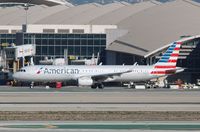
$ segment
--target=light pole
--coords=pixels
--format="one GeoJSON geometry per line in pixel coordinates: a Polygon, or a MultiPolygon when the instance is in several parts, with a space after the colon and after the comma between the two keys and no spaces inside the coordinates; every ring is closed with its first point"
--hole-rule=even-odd
{"type": "Polygon", "coordinates": [[[26,13],[26,17],[25,26],[26,29],[24,30],[27,31],[28,21],[28,13],[29,5],[31,1],[32,0],[30,0],[25,4],[23,5],[25,6],[24,9],[26,13]]]}
{"type": "Polygon", "coordinates": [[[27,18],[28,20],[28,18],[27,14],[28,15],[27,11],[28,13],[28,7],[29,9],[28,5],[29,6],[27,2],[25,5],[24,11],[25,9],[26,15],[26,19],[25,24],[27,27],[28,22],[27,18]]]}
{"type": "MultiPolygon", "coordinates": [[[[25,26],[25,30],[23,27],[23,32],[27,32],[28,22],[28,13],[29,5],[31,1],[32,0],[30,0],[25,4],[23,5],[25,6],[24,9],[26,13],[26,17],[25,26]]],[[[22,65],[24,68],[24,60],[25,60],[23,55],[22,60],[22,65]]]]}

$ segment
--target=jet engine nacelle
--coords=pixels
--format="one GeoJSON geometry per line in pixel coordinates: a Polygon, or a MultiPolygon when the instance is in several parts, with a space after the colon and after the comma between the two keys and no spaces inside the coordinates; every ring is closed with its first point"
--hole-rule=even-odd
{"type": "Polygon", "coordinates": [[[93,80],[91,78],[85,77],[83,78],[79,78],[78,81],[78,85],[81,86],[89,86],[93,85],[93,80]]]}

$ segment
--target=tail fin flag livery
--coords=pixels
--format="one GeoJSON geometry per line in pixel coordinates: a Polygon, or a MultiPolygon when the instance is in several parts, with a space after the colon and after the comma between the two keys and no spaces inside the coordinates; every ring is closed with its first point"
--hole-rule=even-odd
{"type": "Polygon", "coordinates": [[[150,73],[153,74],[164,74],[164,75],[168,74],[172,74],[176,73],[177,66],[176,68],[176,66],[180,50],[180,49],[182,42],[174,42],[166,51],[161,57],[159,61],[154,65],[154,70],[150,73]]]}

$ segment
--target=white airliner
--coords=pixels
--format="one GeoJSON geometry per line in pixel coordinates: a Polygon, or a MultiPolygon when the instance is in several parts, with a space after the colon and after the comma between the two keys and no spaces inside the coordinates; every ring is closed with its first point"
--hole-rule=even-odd
{"type": "Polygon", "coordinates": [[[183,42],[174,42],[167,50],[162,56],[160,60],[155,64],[150,66],[148,65],[121,65],[123,66],[111,65],[107,66],[101,65],[89,66],[81,65],[83,66],[78,65],[58,66],[50,65],[44,66],[46,65],[41,65],[29,66],[21,68],[18,72],[14,73],[13,77],[17,80],[21,81],[40,82],[51,82],[73,80],[77,80],[78,85],[81,86],[90,86],[93,88],[102,88],[104,87],[102,83],[103,82],[130,82],[128,81],[134,82],[145,81],[164,76],[166,76],[177,73],[181,72],[185,69],[178,67],[176,67],[177,60],[179,55],[180,47],[182,43],[183,42]]]}

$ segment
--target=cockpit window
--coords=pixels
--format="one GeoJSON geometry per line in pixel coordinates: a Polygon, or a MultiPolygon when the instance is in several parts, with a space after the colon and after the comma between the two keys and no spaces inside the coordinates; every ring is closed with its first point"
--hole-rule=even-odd
{"type": "Polygon", "coordinates": [[[26,72],[26,70],[24,69],[20,69],[19,72],[26,72]]]}

